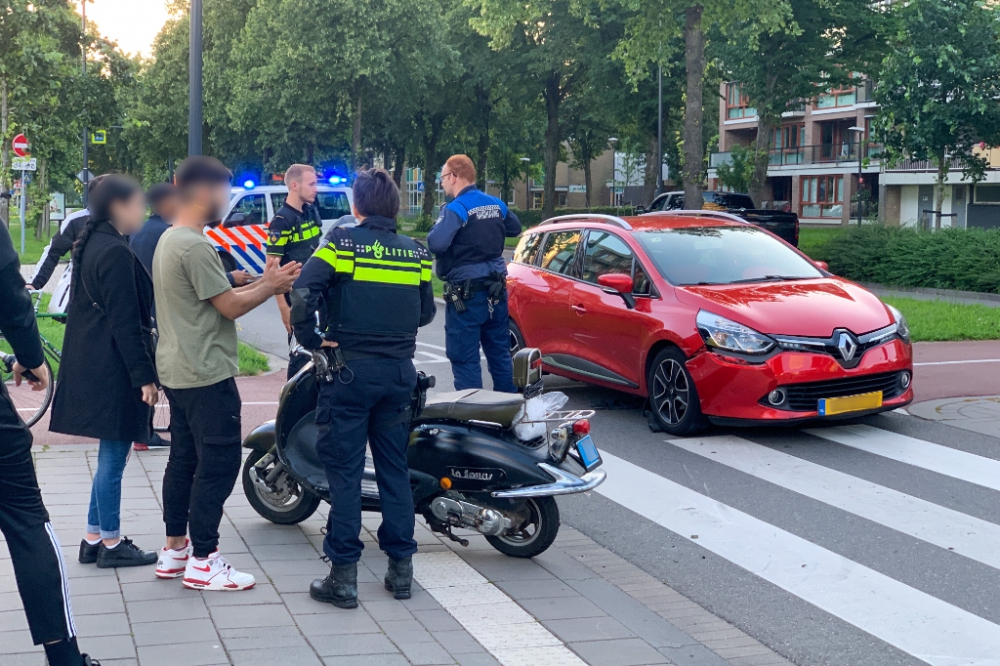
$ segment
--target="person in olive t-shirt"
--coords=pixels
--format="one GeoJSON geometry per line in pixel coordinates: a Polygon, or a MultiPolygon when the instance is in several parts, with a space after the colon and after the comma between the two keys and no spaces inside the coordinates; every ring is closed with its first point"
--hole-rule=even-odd
{"type": "Polygon", "coordinates": [[[240,590],[254,587],[254,576],[234,570],[218,552],[219,527],[225,501],[232,492],[241,464],[241,402],[234,378],[238,369],[238,345],[235,320],[276,295],[288,292],[301,269],[299,263],[266,266],[262,279],[253,284],[233,289],[218,254],[204,235],[204,228],[224,211],[229,199],[231,173],[216,158],[195,155],[181,162],[175,176],[180,205],[172,227],[163,234],[153,257],[153,277],[159,332],[156,360],[160,378],[170,403],[172,444],[163,483],[163,512],[166,525],[166,546],[160,553],[155,575],[161,578],[182,578],[184,587],[203,590],[240,590]]]}
{"type": "MultiPolygon", "coordinates": [[[[322,229],[322,223],[315,203],[318,192],[318,178],[313,166],[293,163],[286,171],[284,181],[288,189],[288,195],[283,204],[275,214],[268,227],[267,262],[283,265],[293,261],[304,264],[318,248],[322,229]]],[[[290,319],[290,302],[287,295],[282,294],[275,298],[287,333],[290,347],[293,337],[290,319]]],[[[290,354],[286,378],[291,379],[310,359],[305,355],[294,355],[290,354]]]]}

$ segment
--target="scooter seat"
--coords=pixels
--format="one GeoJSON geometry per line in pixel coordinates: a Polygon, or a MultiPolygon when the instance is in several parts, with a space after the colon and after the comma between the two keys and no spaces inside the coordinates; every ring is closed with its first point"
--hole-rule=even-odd
{"type": "Polygon", "coordinates": [[[446,392],[428,396],[426,404],[420,416],[421,419],[431,419],[435,418],[495,423],[506,429],[512,427],[514,419],[524,404],[524,398],[520,394],[491,391],[480,389],[469,389],[461,391],[446,392]]]}

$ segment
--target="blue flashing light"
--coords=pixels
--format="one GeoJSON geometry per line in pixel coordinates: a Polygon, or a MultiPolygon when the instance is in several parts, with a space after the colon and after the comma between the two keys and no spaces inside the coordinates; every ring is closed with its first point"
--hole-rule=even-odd
{"type": "Polygon", "coordinates": [[[251,179],[248,179],[243,182],[243,186],[245,190],[250,190],[254,189],[256,185],[255,181],[251,179]]]}
{"type": "Polygon", "coordinates": [[[346,181],[341,176],[333,175],[328,178],[329,184],[334,185],[338,185],[346,181]]]}

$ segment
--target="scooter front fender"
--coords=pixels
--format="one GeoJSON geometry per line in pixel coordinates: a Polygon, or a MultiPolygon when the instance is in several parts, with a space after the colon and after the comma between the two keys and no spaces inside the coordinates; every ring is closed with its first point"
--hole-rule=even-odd
{"type": "Polygon", "coordinates": [[[275,420],[270,420],[259,426],[250,433],[243,442],[243,447],[263,453],[267,453],[273,450],[276,444],[275,420]]]}

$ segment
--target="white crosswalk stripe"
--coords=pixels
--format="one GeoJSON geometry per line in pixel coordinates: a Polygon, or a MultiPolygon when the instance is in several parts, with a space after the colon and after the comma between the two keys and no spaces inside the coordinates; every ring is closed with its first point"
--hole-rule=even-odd
{"type": "MultiPolygon", "coordinates": [[[[986,619],[753,516],[608,453],[603,453],[608,479],[595,491],[756,576],[922,661],[935,666],[1000,666],[1000,626],[986,619]]],[[[736,437],[711,437],[702,439],[668,440],[672,445],[928,543],[949,549],[995,568],[1000,568],[1000,526],[736,437]]],[[[921,467],[932,469],[985,486],[990,479],[976,472],[974,462],[988,469],[995,461],[873,428],[851,427],[810,431],[835,441],[921,467]]]]}

